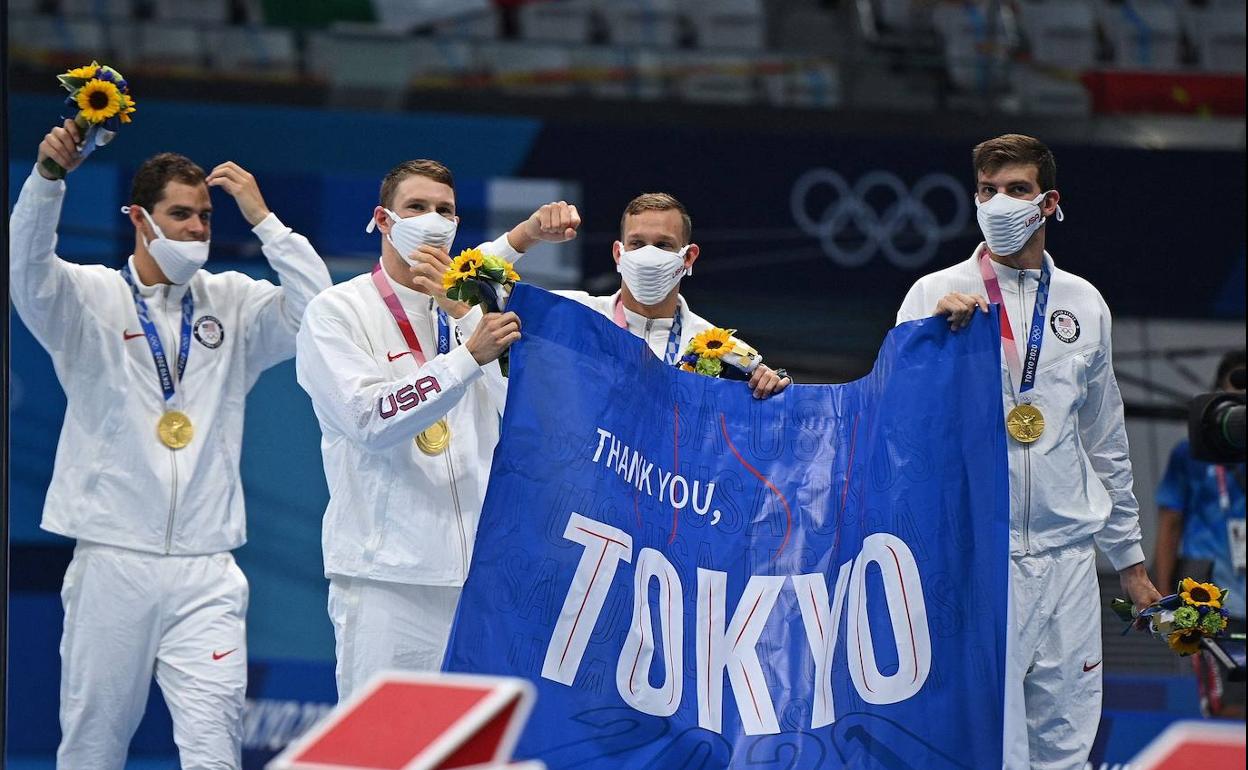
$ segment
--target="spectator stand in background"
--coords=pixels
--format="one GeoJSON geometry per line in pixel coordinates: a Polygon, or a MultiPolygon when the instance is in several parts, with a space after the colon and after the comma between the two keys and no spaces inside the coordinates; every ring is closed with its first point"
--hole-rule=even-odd
{"type": "Polygon", "coordinates": [[[66,66],[83,56],[106,56],[139,77],[174,77],[205,84],[285,84],[303,104],[315,98],[330,106],[403,109],[421,92],[501,94],[556,99],[592,98],[827,109],[849,106],[906,111],[926,109],[1085,117],[1098,113],[1187,113],[1210,116],[1243,114],[1244,4],[1221,0],[856,0],[847,3],[810,0],[463,0],[454,4],[429,0],[334,0],[317,4],[283,0],[15,0],[10,9],[14,60],[21,68],[66,66]]]}

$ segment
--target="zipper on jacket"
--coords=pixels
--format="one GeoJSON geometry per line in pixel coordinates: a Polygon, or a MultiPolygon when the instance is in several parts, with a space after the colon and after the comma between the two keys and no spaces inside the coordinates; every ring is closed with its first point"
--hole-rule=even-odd
{"type": "MultiPolygon", "coordinates": [[[[169,512],[165,540],[165,554],[171,553],[172,538],[174,529],[176,511],[178,479],[176,456],[176,450],[169,448],[168,450],[170,459],[172,480],[170,494],[169,512]]],[[[171,376],[175,377],[175,387],[181,387],[180,378],[177,378],[176,369],[177,353],[172,357],[167,357],[172,366],[171,376]]],[[[166,287],[164,300],[162,304],[166,317],[168,316],[168,305],[169,293],[166,287]]],[[[175,340],[176,344],[180,344],[175,326],[174,335],[171,339],[175,340]]]]}
{"type": "Polygon", "coordinates": [[[165,543],[165,555],[171,554],[171,546],[175,517],[177,497],[177,487],[178,479],[176,459],[176,452],[172,449],[168,449],[169,453],[172,473],[172,482],[169,511],[165,543]]]}
{"type": "Polygon", "coordinates": [[[457,483],[449,446],[445,453],[448,471],[450,478],[450,487],[461,544],[461,556],[463,567],[463,572],[465,579],[469,568],[467,554],[466,535],[463,524],[462,510],[457,488],[457,483]]]}
{"type": "MultiPolygon", "coordinates": [[[[1024,460],[1023,477],[1023,518],[1022,527],[1024,554],[1030,554],[1030,485],[1030,458],[1029,454],[1030,444],[1023,443],[1024,460]]],[[[1019,271],[1019,306],[1020,318],[1026,322],[1027,317],[1025,313],[1025,271],[1019,271]]]]}

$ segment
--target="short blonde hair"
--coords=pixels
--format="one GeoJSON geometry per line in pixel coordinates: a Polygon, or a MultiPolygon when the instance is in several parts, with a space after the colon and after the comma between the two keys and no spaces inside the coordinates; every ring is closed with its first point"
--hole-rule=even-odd
{"type": "Polygon", "coordinates": [[[400,183],[405,179],[411,176],[422,176],[445,185],[454,190],[454,184],[452,175],[449,169],[439,161],[424,159],[416,159],[403,162],[391,169],[383,179],[379,193],[379,202],[381,206],[389,208],[393,206],[393,198],[400,183]]]}
{"type": "Polygon", "coordinates": [[[690,242],[692,229],[691,220],[686,208],[680,201],[670,194],[661,192],[654,193],[644,193],[634,198],[626,207],[620,222],[621,239],[623,237],[626,218],[630,215],[635,215],[648,210],[660,211],[677,210],[681,214],[682,224],[682,237],[686,245],[690,242]]]}

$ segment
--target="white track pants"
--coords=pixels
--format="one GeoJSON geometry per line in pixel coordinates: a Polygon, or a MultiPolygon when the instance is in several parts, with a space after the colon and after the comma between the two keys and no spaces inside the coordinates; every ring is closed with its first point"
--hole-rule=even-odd
{"type": "Polygon", "coordinates": [[[1042,770],[1075,770],[1085,767],[1101,718],[1102,672],[1101,608],[1094,550],[1090,545],[1055,549],[1037,555],[1011,557],[1012,612],[1016,620],[1017,636],[1012,640],[1007,672],[1007,713],[1006,746],[1006,767],[1042,770]],[[1026,737],[1010,728],[1011,719],[1015,725],[1023,718],[1018,709],[1025,709],[1026,737]]]}
{"type": "Polygon", "coordinates": [[[62,663],[60,698],[61,741],[58,752],[58,770],[122,769],[131,738],[143,716],[153,672],[170,710],[182,769],[233,769],[241,766],[241,729],[247,670],[245,623],[248,594],[247,582],[230,553],[196,556],[166,556],[79,542],[65,576],[61,593],[65,616],[60,652],[62,663]]]}
{"type": "Polygon", "coordinates": [[[440,670],[461,588],[455,587],[413,585],[338,576],[330,578],[328,609],[335,631],[336,676],[339,699],[344,700],[376,673],[388,669],[423,671],[440,670]]]}

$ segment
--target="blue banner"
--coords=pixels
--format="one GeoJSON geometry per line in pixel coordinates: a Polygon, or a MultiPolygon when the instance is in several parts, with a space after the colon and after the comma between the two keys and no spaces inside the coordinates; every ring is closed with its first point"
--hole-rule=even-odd
{"type": "Polygon", "coordinates": [[[1008,496],[996,318],[983,317],[956,335],[939,318],[905,324],[890,333],[870,376],[838,386],[795,386],[766,402],[753,398],[744,384],[682,373],[660,363],[643,343],[592,310],[523,285],[508,304],[523,320],[523,341],[513,348],[508,400],[470,571],[447,653],[446,670],[523,676],[538,686],[538,701],[516,756],[546,760],[550,768],[725,768],[994,768],[1001,765],[1008,552],[1008,496]]]}
{"type": "Polygon", "coordinates": [[[605,317],[537,289],[519,287],[508,305],[522,317],[524,340],[513,348],[509,397],[472,564],[446,658],[447,670],[516,675],[535,682],[539,700],[516,756],[544,759],[552,769],[581,767],[989,768],[1001,765],[1008,556],[1008,497],[996,320],[985,316],[955,335],[938,319],[907,324],[889,334],[871,375],[844,385],[798,385],[767,401],[753,399],[744,384],[677,372],[605,317]]]}

